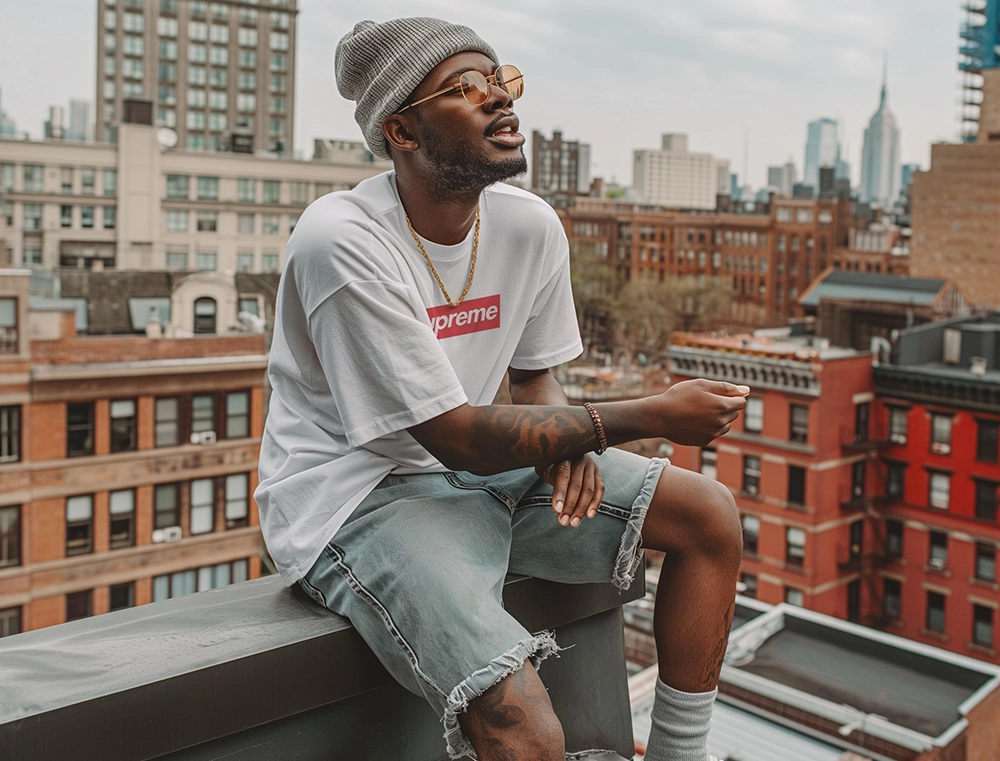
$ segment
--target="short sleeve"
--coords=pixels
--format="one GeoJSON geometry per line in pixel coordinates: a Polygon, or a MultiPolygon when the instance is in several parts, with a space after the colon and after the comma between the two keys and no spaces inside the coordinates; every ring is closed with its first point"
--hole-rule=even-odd
{"type": "Polygon", "coordinates": [[[308,317],[309,331],[326,382],[336,402],[349,444],[357,448],[378,437],[416,425],[463,404],[467,398],[454,370],[429,325],[419,320],[401,285],[375,281],[359,281],[343,286],[318,305],[308,317]]]}
{"type": "Polygon", "coordinates": [[[537,370],[549,368],[576,358],[583,352],[572,292],[567,241],[560,228],[554,242],[557,265],[553,274],[543,283],[534,300],[528,320],[511,361],[511,367],[524,370],[537,370]]]}

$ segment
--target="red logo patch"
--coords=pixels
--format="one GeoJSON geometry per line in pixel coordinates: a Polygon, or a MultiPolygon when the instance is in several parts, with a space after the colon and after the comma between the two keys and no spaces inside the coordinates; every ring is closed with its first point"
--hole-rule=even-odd
{"type": "Polygon", "coordinates": [[[500,295],[496,295],[465,301],[456,307],[446,305],[427,309],[432,329],[439,339],[500,328],[500,295]]]}

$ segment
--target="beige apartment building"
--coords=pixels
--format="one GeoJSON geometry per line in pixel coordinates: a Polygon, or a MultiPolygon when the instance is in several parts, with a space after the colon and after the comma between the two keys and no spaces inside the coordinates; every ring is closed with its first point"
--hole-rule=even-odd
{"type": "Polygon", "coordinates": [[[193,151],[230,150],[238,143],[246,151],[293,152],[293,129],[297,0],[97,0],[96,139],[115,143],[124,112],[125,99],[146,99],[155,103],[155,125],[175,129],[179,138],[178,145],[193,151]]]}
{"type": "Polygon", "coordinates": [[[317,197],[336,190],[349,189],[362,180],[392,167],[389,162],[376,162],[360,143],[320,141],[315,161],[235,153],[190,151],[159,146],[149,102],[129,101],[132,117],[148,123],[122,123],[116,144],[0,139],[0,264],[41,268],[78,267],[141,270],[190,270],[252,272],[281,271],[287,239],[303,209],[317,197]]]}

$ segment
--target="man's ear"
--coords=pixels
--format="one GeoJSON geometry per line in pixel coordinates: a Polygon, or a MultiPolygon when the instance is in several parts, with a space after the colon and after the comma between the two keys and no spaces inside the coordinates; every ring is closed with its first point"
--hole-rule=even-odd
{"type": "Polygon", "coordinates": [[[412,120],[407,115],[397,114],[392,114],[385,119],[382,126],[383,135],[390,147],[394,150],[412,152],[418,150],[419,144],[412,120]]]}

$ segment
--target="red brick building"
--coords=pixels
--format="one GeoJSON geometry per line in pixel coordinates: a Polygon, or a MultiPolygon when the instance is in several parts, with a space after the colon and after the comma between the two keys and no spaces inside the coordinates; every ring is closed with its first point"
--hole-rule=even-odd
{"type": "MultiPolygon", "coordinates": [[[[30,306],[28,271],[8,270],[0,277],[0,635],[11,634],[260,576],[260,536],[253,494],[263,417],[264,336],[259,333],[205,334],[181,338],[149,338],[144,335],[77,336],[75,310],[60,303],[30,306]]],[[[204,324],[210,301],[214,327],[216,300],[197,291],[216,284],[193,280],[189,289],[204,324]]]]}

